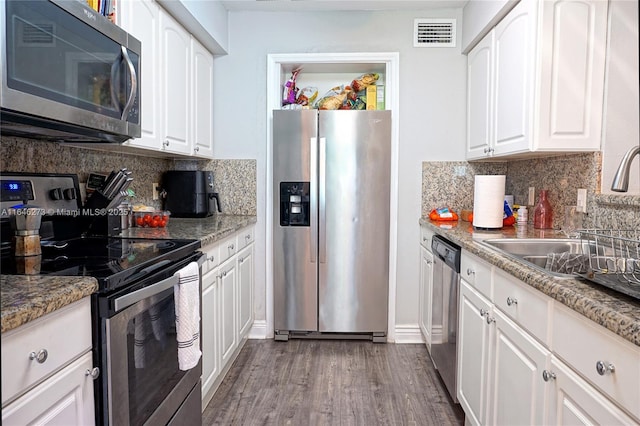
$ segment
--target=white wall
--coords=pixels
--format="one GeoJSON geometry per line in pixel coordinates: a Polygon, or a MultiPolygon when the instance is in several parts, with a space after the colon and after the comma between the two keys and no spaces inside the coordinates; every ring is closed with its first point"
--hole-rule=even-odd
{"type": "MultiPolygon", "coordinates": [[[[608,74],[606,82],[605,115],[603,142],[602,193],[613,193],[610,189],[617,167],[625,153],[633,146],[639,145],[639,118],[640,114],[639,93],[639,60],[638,51],[639,47],[638,28],[638,2],[629,0],[613,0],[609,3],[610,25],[609,48],[607,60],[608,74]]],[[[628,194],[640,194],[640,157],[636,157],[632,165],[628,194]]]]}
{"type": "Polygon", "coordinates": [[[258,218],[256,237],[256,320],[265,319],[265,246],[266,170],[266,56],[270,53],[356,52],[385,52],[398,51],[400,55],[400,123],[398,225],[398,258],[396,324],[417,327],[418,316],[419,236],[418,220],[421,213],[421,162],[430,160],[455,161],[464,159],[466,83],[466,56],[462,55],[459,48],[412,48],[413,18],[452,17],[461,22],[461,9],[419,13],[405,12],[347,12],[281,13],[234,11],[229,13],[229,55],[214,59],[214,156],[219,159],[257,158],[258,218]]]}

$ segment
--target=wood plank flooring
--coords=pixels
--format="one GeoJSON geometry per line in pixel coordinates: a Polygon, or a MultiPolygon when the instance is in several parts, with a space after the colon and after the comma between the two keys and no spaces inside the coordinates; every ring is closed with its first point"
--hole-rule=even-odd
{"type": "Polygon", "coordinates": [[[460,425],[464,423],[464,415],[459,406],[453,404],[431,361],[424,345],[402,344],[375,344],[369,341],[292,339],[287,342],[276,342],[272,340],[251,340],[247,342],[203,414],[203,425],[436,425],[460,425]]]}

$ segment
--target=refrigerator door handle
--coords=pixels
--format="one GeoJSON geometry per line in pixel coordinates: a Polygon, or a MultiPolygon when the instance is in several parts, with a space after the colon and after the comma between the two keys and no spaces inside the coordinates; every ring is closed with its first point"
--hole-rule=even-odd
{"type": "Polygon", "coordinates": [[[317,138],[313,136],[310,140],[310,225],[311,229],[310,248],[310,258],[311,263],[315,263],[317,259],[317,250],[318,242],[317,238],[318,220],[318,176],[317,171],[318,163],[317,159],[318,151],[317,138]]]}
{"type": "Polygon", "coordinates": [[[326,138],[320,137],[319,156],[319,225],[318,229],[319,239],[319,263],[326,263],[326,196],[326,138]]]}

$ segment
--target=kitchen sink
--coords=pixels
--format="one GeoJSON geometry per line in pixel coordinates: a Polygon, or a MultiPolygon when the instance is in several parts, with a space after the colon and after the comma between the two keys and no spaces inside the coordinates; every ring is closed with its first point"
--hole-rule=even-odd
{"type": "MultiPolygon", "coordinates": [[[[584,273],[589,267],[589,256],[595,254],[596,247],[579,239],[564,238],[560,239],[506,239],[487,239],[480,242],[482,244],[509,257],[525,262],[532,267],[557,278],[575,278],[577,273],[584,273]]],[[[604,250],[598,246],[598,251],[604,250]]],[[[606,253],[597,253],[601,256],[606,253]]]]}

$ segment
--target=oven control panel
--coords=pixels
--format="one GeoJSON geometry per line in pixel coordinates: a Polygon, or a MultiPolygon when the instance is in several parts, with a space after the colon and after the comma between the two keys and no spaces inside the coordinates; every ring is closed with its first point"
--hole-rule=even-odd
{"type": "Polygon", "coordinates": [[[0,216],[3,220],[11,215],[11,207],[25,203],[30,206],[41,208],[44,215],[77,215],[81,207],[77,175],[69,174],[44,174],[2,173],[0,177],[0,216]]]}

